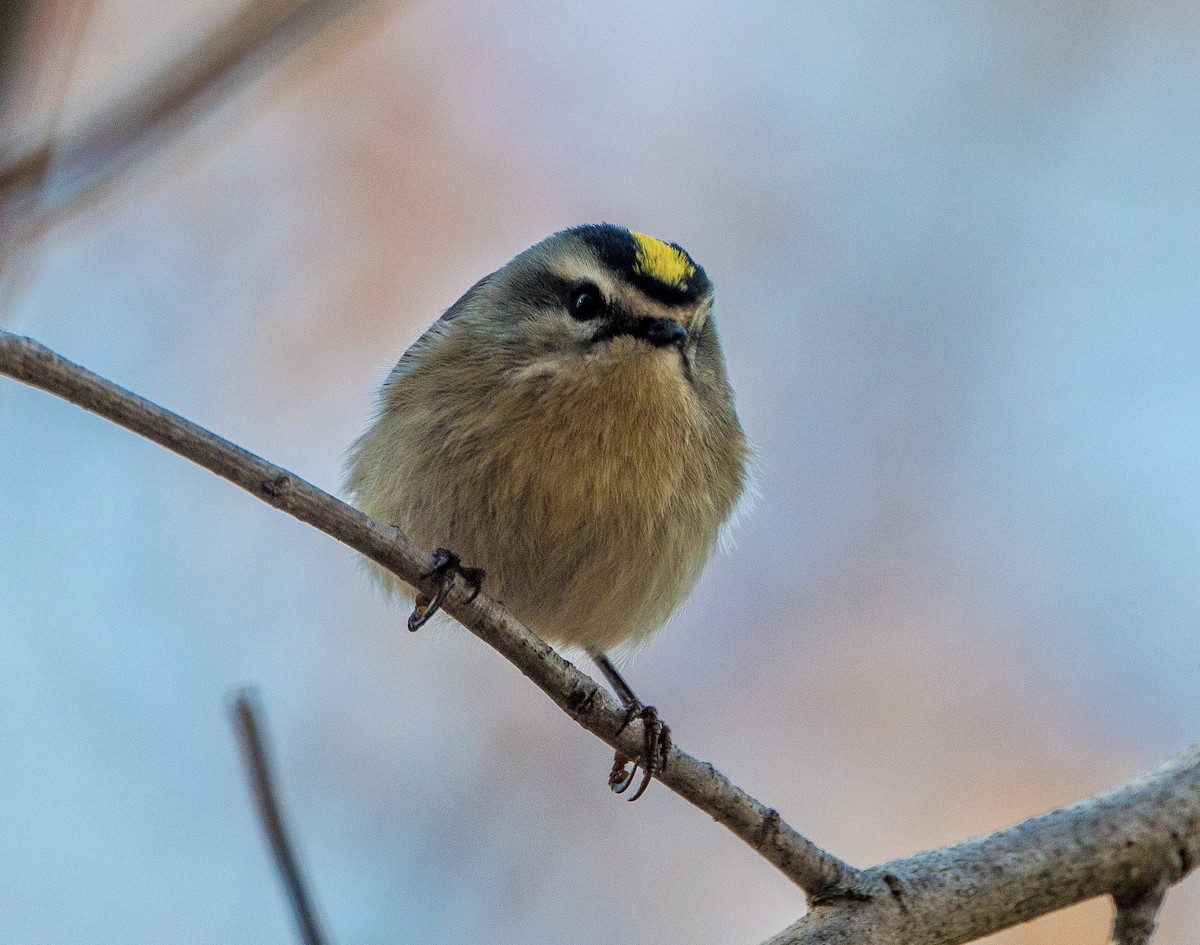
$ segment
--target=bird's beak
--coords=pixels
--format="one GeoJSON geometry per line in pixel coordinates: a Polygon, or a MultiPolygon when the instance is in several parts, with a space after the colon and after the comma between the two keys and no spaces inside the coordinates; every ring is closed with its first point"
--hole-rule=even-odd
{"type": "Polygon", "coordinates": [[[645,317],[631,320],[617,327],[613,334],[624,334],[644,340],[656,347],[682,347],[687,339],[687,331],[680,322],[667,318],[653,318],[645,317]]]}
{"type": "Polygon", "coordinates": [[[682,347],[687,338],[687,331],[680,322],[668,318],[644,318],[637,321],[630,332],[636,337],[640,337],[657,347],[669,347],[673,346],[682,347]]]}

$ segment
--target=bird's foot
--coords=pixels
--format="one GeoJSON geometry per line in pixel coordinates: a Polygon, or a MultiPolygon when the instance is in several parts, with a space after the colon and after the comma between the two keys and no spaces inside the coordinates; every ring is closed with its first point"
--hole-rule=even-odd
{"type": "Polygon", "coordinates": [[[665,767],[672,744],[669,726],[662,722],[654,706],[645,706],[637,701],[627,707],[627,713],[618,735],[636,718],[642,721],[644,735],[643,758],[630,758],[617,749],[609,779],[609,786],[614,793],[621,794],[631,787],[640,766],[643,772],[643,778],[635,793],[627,799],[631,802],[638,800],[645,792],[652,778],[661,774],[665,767]]]}
{"type": "Polygon", "coordinates": [[[427,623],[441,607],[447,595],[454,585],[456,575],[460,576],[471,590],[471,594],[467,601],[473,600],[480,592],[486,575],[483,569],[463,566],[458,555],[444,548],[438,548],[433,552],[434,566],[430,571],[423,575],[423,579],[438,578],[438,588],[432,599],[423,594],[417,594],[414,608],[407,621],[409,631],[415,632],[427,623]]]}

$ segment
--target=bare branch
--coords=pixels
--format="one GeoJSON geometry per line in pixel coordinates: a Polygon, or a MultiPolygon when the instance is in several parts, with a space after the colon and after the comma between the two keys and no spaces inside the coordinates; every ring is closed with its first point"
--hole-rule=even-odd
{"type": "MultiPolygon", "coordinates": [[[[1114,941],[1124,945],[1147,942],[1161,893],[1200,863],[1200,744],[1142,776],[1096,796],[980,838],[859,871],[813,844],[710,766],[672,747],[661,781],[719,821],[809,893],[813,910],[767,945],[958,945],[1098,895],[1112,895],[1119,906],[1114,941]]],[[[0,372],[71,401],[176,452],[364,554],[426,594],[436,590],[427,578],[433,556],[413,545],[399,530],[371,519],[301,479],[194,424],[63,359],[32,340],[0,331],[0,372]]],[[[458,580],[444,609],[509,660],[584,728],[630,757],[639,753],[643,737],[639,721],[622,731],[623,711],[608,693],[520,624],[505,608],[483,595],[471,601],[470,590],[458,580]]]]}
{"type": "MultiPolygon", "coordinates": [[[[437,589],[428,576],[434,562],[430,553],[417,547],[396,527],[380,523],[298,477],[191,422],[72,363],[34,341],[0,330],[0,372],[70,401],[163,446],[230,481],[269,504],[313,526],[368,557],[429,596],[437,589]]],[[[673,747],[659,780],[732,831],[816,899],[838,896],[864,897],[881,886],[879,877],[869,877],[817,846],[780,819],[780,815],[740,789],[713,767],[673,747]]],[[[644,740],[640,720],[624,728],[625,712],[603,687],[573,666],[519,622],[508,610],[483,593],[473,600],[460,579],[443,608],[483,641],[497,650],[584,728],[629,757],[639,756],[644,740]]]]}
{"type": "Polygon", "coordinates": [[[1116,911],[1111,945],[1149,945],[1155,931],[1158,919],[1169,885],[1168,881],[1164,880],[1136,894],[1114,896],[1116,911]]]}
{"type": "MultiPolygon", "coordinates": [[[[50,105],[48,126],[42,146],[46,153],[45,160],[32,170],[25,184],[32,197],[25,202],[25,218],[38,217],[44,203],[46,180],[57,154],[64,110],[88,28],[94,17],[98,0],[81,0],[53,17],[51,29],[65,39],[65,51],[58,56],[46,80],[50,105]]],[[[0,323],[11,308],[12,300],[20,297],[36,277],[45,247],[38,242],[31,242],[32,237],[42,232],[43,227],[37,224],[22,226],[22,219],[13,215],[10,207],[3,205],[3,187],[0,185],[0,244],[6,249],[0,256],[0,323]],[[12,253],[13,244],[24,244],[25,253],[12,253]]],[[[11,78],[19,78],[21,55],[15,55],[11,78]]],[[[24,46],[26,38],[13,36],[10,43],[15,47],[24,46]]],[[[0,132],[4,131],[5,115],[0,102],[0,132]]],[[[8,148],[0,140],[0,153],[8,159],[8,148]]]]}
{"type": "Polygon", "coordinates": [[[322,930],[313,899],[308,890],[284,821],[267,752],[260,711],[254,694],[248,689],[237,693],[232,709],[235,727],[243,753],[257,808],[305,945],[327,945],[328,939],[322,930]]]}
{"type": "Polygon", "coordinates": [[[1134,909],[1123,922],[1131,929],[1145,923],[1144,893],[1125,900],[1125,890],[1163,889],[1178,881],[1200,861],[1200,745],[1193,746],[1142,776],[1085,800],[979,838],[871,868],[865,873],[886,885],[888,893],[842,909],[834,901],[819,906],[789,929],[769,941],[768,945],[811,945],[847,942],[863,945],[959,945],[1087,899],[1111,893],[1134,909]]]}
{"type": "Polygon", "coordinates": [[[46,140],[0,171],[0,203],[21,241],[27,241],[92,201],[98,193],[110,187],[130,168],[212,109],[219,100],[229,97],[267,67],[318,35],[324,28],[365,6],[381,0],[249,0],[235,16],[197,43],[193,50],[160,72],[143,89],[71,139],[61,142],[46,140]]]}
{"type": "Polygon", "coordinates": [[[30,0],[10,0],[0,5],[0,125],[5,120],[10,104],[13,78],[18,71],[22,54],[20,41],[31,6],[30,0]]]}

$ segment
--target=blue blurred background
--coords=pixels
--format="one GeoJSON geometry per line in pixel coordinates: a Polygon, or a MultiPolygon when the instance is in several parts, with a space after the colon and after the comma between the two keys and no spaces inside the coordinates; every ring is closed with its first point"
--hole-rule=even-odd
{"type": "MultiPolygon", "coordinates": [[[[8,264],[0,322],[336,491],[345,448],[368,420],[373,389],[404,348],[473,281],[553,229],[607,219],[686,245],[717,283],[719,321],[744,424],[761,453],[761,500],[678,617],[628,669],[632,685],[659,706],[683,747],[715,764],[823,845],[862,866],[989,830],[1107,787],[1200,738],[1200,327],[1199,6],[1189,3],[686,3],[421,0],[356,17],[262,76],[152,161],[153,170],[67,221],[8,264]]],[[[635,806],[610,797],[604,783],[611,752],[568,720],[501,658],[457,627],[411,635],[365,580],[351,552],[157,447],[44,394],[0,381],[0,929],[4,943],[296,942],[244,780],[226,709],[230,691],[247,682],[261,687],[293,826],[322,908],[338,943],[760,942],[803,911],[801,894],[732,836],[658,785],[635,806]]],[[[9,118],[9,141],[70,134],[190,48],[235,3],[102,0],[82,20],[72,2],[45,0],[30,19],[29,54],[66,81],[29,85],[9,118]]],[[[1005,945],[1105,941],[1110,906],[1099,900],[994,937],[1005,945]]],[[[1170,895],[1159,943],[1181,945],[1200,938],[1200,886],[1194,877],[1170,895]]]]}

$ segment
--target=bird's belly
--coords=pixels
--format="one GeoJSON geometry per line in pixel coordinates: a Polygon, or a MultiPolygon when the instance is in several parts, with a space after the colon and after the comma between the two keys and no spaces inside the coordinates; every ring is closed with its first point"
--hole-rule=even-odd
{"type": "Polygon", "coordinates": [[[368,512],[396,523],[424,547],[449,547],[467,564],[486,570],[485,591],[505,603],[536,633],[551,642],[600,651],[635,645],[661,626],[690,591],[708,559],[740,486],[740,463],[731,484],[714,472],[720,457],[697,404],[674,363],[661,358],[582,373],[532,377],[489,390],[487,407],[461,412],[440,401],[395,412],[394,447],[380,467],[387,470],[385,487],[372,490],[382,501],[363,505],[368,512]]]}
{"type": "Polygon", "coordinates": [[[589,456],[549,450],[536,460],[497,453],[492,464],[474,463],[459,467],[465,474],[418,491],[441,499],[417,504],[400,524],[425,546],[445,546],[459,553],[467,564],[486,569],[485,591],[508,605],[533,631],[550,642],[599,651],[635,645],[661,626],[691,590],[710,555],[723,518],[713,509],[705,516],[705,504],[685,476],[637,463],[594,463],[589,456]],[[594,474],[598,467],[607,471],[604,477],[594,474]]]}
{"type": "MultiPolygon", "coordinates": [[[[679,523],[662,522],[632,529],[618,507],[592,519],[565,513],[558,517],[541,517],[534,527],[514,530],[505,542],[492,545],[490,550],[478,549],[488,572],[488,591],[503,600],[539,635],[554,643],[602,651],[636,643],[660,627],[690,591],[708,558],[712,543],[711,536],[682,535],[679,523]]],[[[626,509],[632,517],[642,512],[633,502],[626,509]]]]}

